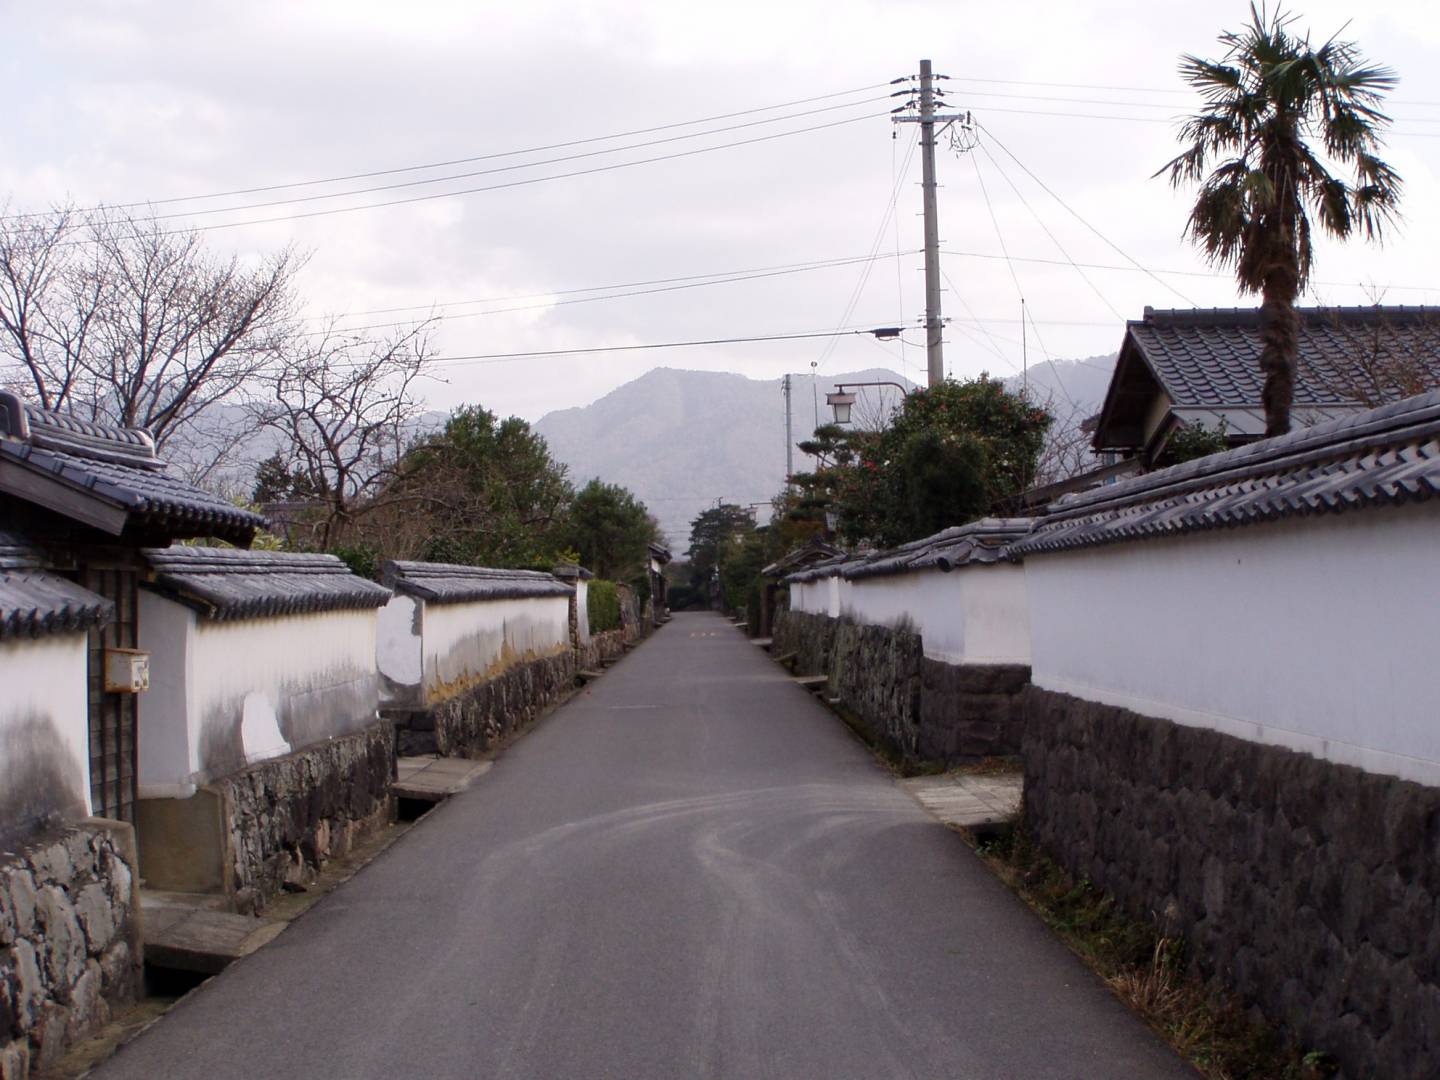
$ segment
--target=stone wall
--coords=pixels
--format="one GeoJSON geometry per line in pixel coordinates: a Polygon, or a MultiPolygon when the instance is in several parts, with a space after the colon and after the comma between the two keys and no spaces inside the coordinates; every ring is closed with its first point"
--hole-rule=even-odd
{"type": "Polygon", "coordinates": [[[953,765],[989,757],[1013,757],[1021,754],[1025,720],[1024,691],[1030,680],[1030,667],[1022,664],[956,665],[926,658],[921,660],[921,689],[916,752],[921,760],[953,765]]]}
{"type": "Polygon", "coordinates": [[[582,670],[594,670],[600,668],[603,662],[616,660],[625,653],[628,640],[624,628],[592,634],[589,642],[577,647],[577,669],[582,670]]]}
{"type": "Polygon", "coordinates": [[[905,764],[938,763],[948,767],[992,756],[1018,755],[1024,724],[1023,690],[1029,682],[1029,667],[1022,665],[955,665],[924,658],[922,636],[908,629],[859,624],[851,620],[788,610],[777,613],[771,650],[776,657],[794,654],[797,673],[826,675],[831,689],[866,737],[905,764]]]}
{"type": "Polygon", "coordinates": [[[1032,687],[1026,692],[1025,821],[1041,843],[1068,869],[1108,891],[1135,916],[1156,919],[1164,932],[1186,938],[1193,968],[1201,977],[1234,991],[1292,1033],[1304,1048],[1334,1053],[1347,1077],[1433,1077],[1440,1071],[1440,931],[1440,791],[1301,754],[1032,687]]]}
{"type": "Polygon", "coordinates": [[[394,803],[390,788],[395,772],[395,739],[392,724],[386,720],[359,732],[265,762],[213,782],[208,788],[219,793],[223,814],[227,885],[242,911],[256,908],[286,883],[299,883],[313,877],[329,858],[346,853],[360,836],[393,818],[394,803]]]}
{"type": "Polygon", "coordinates": [[[404,714],[399,735],[399,752],[403,755],[436,753],[447,756],[478,757],[503,745],[535,720],[549,706],[559,701],[575,684],[577,653],[572,649],[559,654],[516,665],[501,674],[427,710],[404,714]]]}
{"type": "Polygon", "coordinates": [[[141,949],[134,831],[123,823],[89,819],[33,839],[0,857],[0,1079],[23,1080],[30,1070],[49,1067],[72,1045],[96,1032],[116,1009],[136,1001],[141,985],[141,949]]]}

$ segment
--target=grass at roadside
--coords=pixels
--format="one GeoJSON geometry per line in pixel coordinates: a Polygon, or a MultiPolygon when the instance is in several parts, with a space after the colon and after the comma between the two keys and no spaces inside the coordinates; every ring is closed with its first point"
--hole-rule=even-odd
{"type": "Polygon", "coordinates": [[[1269,1027],[1254,1021],[1237,999],[1220,994],[1185,973],[1183,942],[1163,936],[1151,923],[1130,918],[1109,897],[1086,881],[1077,881],[1040,849],[1020,825],[1010,834],[980,843],[976,850],[995,873],[1032,908],[1091,967],[1106,980],[1116,994],[1211,1080],[1320,1080],[1336,1071],[1328,1054],[1302,1053],[1269,1027]]]}

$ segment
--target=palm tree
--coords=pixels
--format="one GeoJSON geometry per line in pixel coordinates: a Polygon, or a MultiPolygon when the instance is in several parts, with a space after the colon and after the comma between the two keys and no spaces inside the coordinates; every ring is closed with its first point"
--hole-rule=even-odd
{"type": "Polygon", "coordinates": [[[1201,184],[1184,234],[1203,248],[1212,264],[1234,268],[1241,291],[1262,294],[1260,321],[1267,437],[1289,431],[1300,326],[1294,303],[1308,281],[1312,259],[1312,217],[1325,232],[1342,239],[1358,231],[1368,239],[1380,239],[1383,227],[1395,219],[1401,186],[1400,176],[1377,155],[1389,118],[1381,109],[1384,95],[1398,81],[1392,69],[1368,64],[1354,43],[1331,40],[1316,50],[1291,32],[1291,18],[1277,10],[1272,17],[1252,3],[1250,25],[1219,37],[1228,52],[1218,61],[1183,55],[1179,72],[1205,99],[1204,109],[1185,122],[1180,138],[1187,148],[1154,175],[1168,173],[1173,185],[1201,184]],[[1337,164],[1354,171],[1350,184],[1331,173],[1337,164]]]}

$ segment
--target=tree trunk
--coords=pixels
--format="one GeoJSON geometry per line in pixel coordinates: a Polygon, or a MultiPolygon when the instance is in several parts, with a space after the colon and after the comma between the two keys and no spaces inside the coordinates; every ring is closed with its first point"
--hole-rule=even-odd
{"type": "Polygon", "coordinates": [[[1258,362],[1265,377],[1262,398],[1266,421],[1266,438],[1289,433],[1299,346],[1299,316],[1294,307],[1298,291],[1298,276],[1293,265],[1275,267],[1265,276],[1260,314],[1260,334],[1263,348],[1258,362]]]}

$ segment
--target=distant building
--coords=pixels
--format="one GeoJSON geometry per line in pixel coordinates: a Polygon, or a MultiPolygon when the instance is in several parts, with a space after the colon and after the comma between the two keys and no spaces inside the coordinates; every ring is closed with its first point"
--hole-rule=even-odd
{"type": "MultiPolygon", "coordinates": [[[[1143,319],[1129,321],[1104,405],[1096,421],[1092,445],[1097,453],[1115,458],[1139,458],[1148,467],[1162,460],[1168,441],[1182,424],[1199,424],[1212,430],[1223,424],[1228,441],[1234,446],[1263,437],[1265,425],[1261,394],[1265,377],[1258,364],[1262,348],[1258,309],[1158,310],[1146,307],[1143,319]]],[[[1301,309],[1300,347],[1292,417],[1295,428],[1309,427],[1440,386],[1440,308],[1380,306],[1301,309]]]]}

